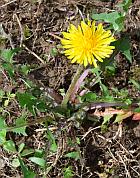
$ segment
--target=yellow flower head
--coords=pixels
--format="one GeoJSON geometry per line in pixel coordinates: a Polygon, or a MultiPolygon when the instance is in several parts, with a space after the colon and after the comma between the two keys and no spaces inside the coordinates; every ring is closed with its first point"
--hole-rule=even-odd
{"type": "Polygon", "coordinates": [[[115,41],[115,39],[112,35],[110,30],[107,30],[107,31],[103,29],[103,25],[101,23],[97,26],[96,27],[94,20],[91,24],[91,21],[88,21],[88,24],[82,21],[80,26],[79,24],[78,28],[77,28],[72,24],[71,24],[69,29],[68,32],[62,32],[62,33],[64,37],[61,41],[62,44],[65,49],[64,53],[71,61],[73,63],[85,64],[83,65],[86,66],[89,64],[93,64],[96,68],[97,66],[96,60],[98,60],[103,63],[103,59],[106,58],[110,57],[110,56],[113,52],[114,46],[109,46],[111,42],[115,41]]]}

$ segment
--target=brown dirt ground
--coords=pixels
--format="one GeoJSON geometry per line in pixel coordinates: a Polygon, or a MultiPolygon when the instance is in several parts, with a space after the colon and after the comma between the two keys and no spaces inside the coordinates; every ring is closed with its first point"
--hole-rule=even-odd
{"type": "MultiPolygon", "coordinates": [[[[23,42],[27,48],[22,50],[22,52],[15,57],[17,65],[28,64],[35,69],[27,77],[39,86],[54,88],[57,92],[63,88],[67,89],[70,83],[72,75],[76,71],[77,65],[71,65],[61,53],[60,41],[49,34],[52,33],[61,36],[61,32],[66,30],[70,22],[77,24],[81,18],[81,14],[85,17],[93,10],[96,12],[103,12],[112,10],[118,1],[80,0],[75,1],[71,0],[17,0],[4,6],[9,1],[5,0],[0,0],[0,20],[6,33],[10,35],[10,44],[8,40],[4,43],[0,44],[0,48],[17,47],[23,42]],[[26,40],[22,38],[21,30],[28,27],[30,35],[26,40]],[[41,64],[39,60],[34,55],[30,53],[28,49],[47,61],[47,65],[41,64]],[[59,52],[56,57],[50,55],[51,48],[57,48],[59,52]]],[[[75,178],[81,177],[82,178],[122,178],[126,177],[131,178],[140,178],[140,123],[133,121],[129,118],[124,122],[122,126],[117,124],[110,124],[108,130],[105,132],[101,132],[101,128],[98,128],[100,122],[99,120],[96,124],[91,121],[85,121],[79,128],[75,127],[75,123],[72,122],[60,121],[57,126],[59,130],[53,133],[59,138],[60,154],[59,158],[56,162],[54,167],[46,177],[62,178],[61,170],[65,164],[73,167],[75,174],[75,178]],[[80,149],[82,157],[80,161],[66,160],[62,155],[71,149],[66,145],[65,140],[68,138],[73,138],[84,135],[83,139],[81,140],[80,149]],[[119,128],[122,128],[122,135],[120,138],[116,133],[119,128]],[[69,131],[64,133],[60,131],[64,127],[69,131]]],[[[117,65],[118,71],[113,78],[108,81],[108,87],[116,86],[120,89],[124,87],[128,88],[131,96],[138,99],[140,95],[128,82],[129,77],[132,76],[140,82],[140,44],[139,40],[140,34],[140,4],[139,0],[133,0],[132,6],[129,10],[126,20],[126,28],[125,32],[130,36],[132,44],[133,63],[130,65],[122,55],[119,55],[117,59],[117,65]]],[[[25,142],[28,147],[35,148],[45,148],[46,142],[42,133],[34,131],[42,125],[38,125],[27,129],[28,137],[22,137],[9,134],[8,136],[18,143],[25,142]]],[[[6,153],[0,148],[0,178],[17,177],[21,177],[21,170],[12,168],[10,162],[12,155],[6,153]]],[[[17,79],[18,85],[15,86],[1,74],[0,77],[0,88],[6,91],[11,91],[24,90],[24,87],[21,81],[17,79]]],[[[8,108],[10,113],[12,109],[13,117],[15,117],[20,112],[17,108],[13,108],[16,104],[8,108]]],[[[27,162],[29,166],[41,174],[41,170],[27,162]]],[[[55,157],[51,156],[50,161],[54,161],[55,157]]],[[[19,77],[17,73],[17,78],[19,77]]]]}

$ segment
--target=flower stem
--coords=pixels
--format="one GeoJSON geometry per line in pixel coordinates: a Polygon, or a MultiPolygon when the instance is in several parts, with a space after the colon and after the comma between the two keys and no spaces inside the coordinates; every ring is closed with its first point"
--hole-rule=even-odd
{"type": "Polygon", "coordinates": [[[76,83],[79,78],[81,73],[83,69],[83,66],[81,65],[79,65],[77,70],[73,78],[68,90],[67,91],[65,97],[64,95],[64,99],[63,99],[61,104],[62,108],[67,108],[67,104],[72,93],[76,83]]]}

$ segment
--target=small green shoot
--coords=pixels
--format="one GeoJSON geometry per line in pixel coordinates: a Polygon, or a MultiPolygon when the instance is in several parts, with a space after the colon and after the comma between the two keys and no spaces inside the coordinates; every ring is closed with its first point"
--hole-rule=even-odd
{"type": "Polygon", "coordinates": [[[34,157],[30,157],[29,160],[38,165],[42,167],[43,169],[45,166],[45,160],[42,158],[34,157]]]}
{"type": "Polygon", "coordinates": [[[74,173],[71,166],[70,166],[66,168],[64,168],[63,173],[64,171],[63,175],[64,173],[64,178],[72,178],[74,175],[74,173]]]}
{"type": "Polygon", "coordinates": [[[75,152],[70,152],[65,155],[65,157],[72,158],[76,160],[79,160],[80,159],[80,155],[78,151],[73,151],[75,152]]]}

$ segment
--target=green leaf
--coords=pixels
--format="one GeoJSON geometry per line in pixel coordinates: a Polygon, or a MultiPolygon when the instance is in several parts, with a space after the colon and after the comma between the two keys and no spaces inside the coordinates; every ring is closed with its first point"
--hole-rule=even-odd
{"type": "Polygon", "coordinates": [[[0,117],[0,145],[4,143],[6,140],[6,129],[5,128],[7,127],[5,121],[6,120],[2,117],[0,117]]]}
{"type": "Polygon", "coordinates": [[[99,75],[100,77],[99,72],[101,72],[100,68],[98,66],[97,68],[93,68],[89,70],[94,74],[96,74],[99,78],[99,75]]]}
{"type": "Polygon", "coordinates": [[[31,35],[31,31],[27,25],[25,25],[23,31],[25,38],[29,38],[31,35]]]}
{"type": "Polygon", "coordinates": [[[82,101],[92,102],[96,100],[97,96],[96,94],[92,92],[89,92],[87,93],[83,96],[81,97],[82,101]]]}
{"type": "Polygon", "coordinates": [[[35,149],[35,151],[34,156],[37,157],[42,158],[44,155],[44,151],[43,150],[35,149]]]}
{"type": "Polygon", "coordinates": [[[120,4],[117,5],[120,7],[122,7],[125,12],[127,12],[132,2],[132,0],[122,0],[124,1],[120,4]]]}
{"type": "Polygon", "coordinates": [[[14,76],[14,71],[15,73],[14,69],[14,66],[12,64],[8,63],[3,63],[2,65],[3,67],[8,73],[11,78],[14,76]]]}
{"type": "Polygon", "coordinates": [[[102,102],[114,102],[114,97],[111,95],[106,95],[106,96],[101,98],[102,102]]]}
{"type": "Polygon", "coordinates": [[[21,68],[21,72],[25,75],[27,75],[28,74],[30,69],[29,66],[25,65],[22,65],[21,68]]]}
{"type": "Polygon", "coordinates": [[[101,124],[106,124],[109,120],[110,122],[111,117],[113,117],[113,114],[107,114],[109,115],[105,115],[103,119],[103,123],[101,124]]]}
{"type": "Polygon", "coordinates": [[[15,98],[16,95],[13,93],[12,93],[8,96],[11,98],[15,98]]]}
{"type": "Polygon", "coordinates": [[[17,93],[17,96],[21,107],[25,107],[26,106],[30,112],[34,115],[35,115],[35,113],[34,108],[37,102],[37,98],[32,95],[29,93],[17,93]]]}
{"type": "Polygon", "coordinates": [[[33,153],[34,153],[34,149],[30,149],[32,148],[28,149],[25,149],[22,151],[23,152],[19,154],[23,157],[24,157],[33,153]]]}
{"type": "Polygon", "coordinates": [[[57,146],[54,135],[52,133],[48,128],[47,135],[47,137],[50,142],[51,146],[50,145],[50,149],[52,152],[56,152],[57,150],[57,146]]]}
{"type": "Polygon", "coordinates": [[[123,52],[123,53],[130,63],[132,63],[132,57],[130,51],[131,50],[127,50],[123,52]]]}
{"type": "Polygon", "coordinates": [[[125,104],[129,106],[130,105],[132,104],[132,100],[133,99],[129,98],[125,100],[124,99],[125,104]]]}
{"type": "Polygon", "coordinates": [[[0,144],[1,146],[4,142],[5,144],[6,138],[6,129],[2,129],[1,131],[0,129],[0,144]]]}
{"type": "Polygon", "coordinates": [[[106,66],[106,70],[108,70],[112,73],[114,74],[115,72],[115,67],[113,66],[106,66]]]}
{"type": "Polygon", "coordinates": [[[78,151],[74,151],[76,152],[71,152],[66,154],[65,157],[72,158],[76,160],[80,159],[80,155],[78,151]]]}
{"type": "Polygon", "coordinates": [[[23,144],[22,142],[18,147],[18,152],[20,153],[23,149],[25,146],[24,142],[23,144]]]}
{"type": "Polygon", "coordinates": [[[125,11],[129,11],[128,10],[132,2],[132,0],[124,0],[123,10],[125,11]]]}
{"type": "Polygon", "coordinates": [[[122,38],[115,42],[117,43],[115,43],[116,49],[117,49],[123,53],[121,54],[125,54],[124,55],[128,60],[131,64],[132,62],[132,57],[130,51],[131,47],[130,46],[130,42],[128,37],[123,37],[125,38],[122,38]]]}
{"type": "Polygon", "coordinates": [[[35,178],[36,176],[36,175],[33,171],[29,170],[28,169],[24,164],[24,162],[20,159],[22,158],[18,157],[21,167],[24,177],[25,178],[35,178]]]}
{"type": "Polygon", "coordinates": [[[45,102],[43,101],[38,101],[36,104],[37,109],[41,111],[41,112],[45,112],[47,107],[45,102]]]}
{"type": "Polygon", "coordinates": [[[66,168],[64,168],[64,178],[72,178],[74,175],[72,169],[72,167],[70,166],[66,168]]]}
{"type": "Polygon", "coordinates": [[[58,50],[56,48],[52,48],[50,52],[51,56],[54,57],[58,55],[58,50]]]}
{"type": "Polygon", "coordinates": [[[7,38],[8,40],[9,37],[10,36],[6,34],[4,29],[2,23],[0,23],[0,39],[3,40],[1,39],[6,39],[7,38]]]}
{"type": "Polygon", "coordinates": [[[5,122],[5,119],[4,118],[0,116],[0,130],[6,128],[7,126],[5,122]]]}
{"type": "Polygon", "coordinates": [[[50,149],[52,152],[56,152],[57,150],[57,146],[56,142],[52,142],[50,149]]]}
{"type": "Polygon", "coordinates": [[[2,99],[4,97],[5,93],[4,91],[0,89],[0,99],[2,99]]]}
{"type": "Polygon", "coordinates": [[[12,131],[18,134],[23,134],[21,135],[27,136],[26,131],[25,133],[26,127],[27,126],[23,126],[21,125],[26,125],[26,120],[25,116],[22,116],[16,119],[15,129],[14,127],[12,130],[12,131]]]}
{"type": "Polygon", "coordinates": [[[104,96],[108,96],[109,94],[108,88],[104,85],[105,84],[100,83],[100,87],[102,91],[104,96]]]}
{"type": "Polygon", "coordinates": [[[76,137],[76,143],[80,145],[81,141],[80,143],[80,138],[76,137]]]}
{"type": "Polygon", "coordinates": [[[4,149],[9,152],[17,152],[15,146],[14,142],[11,140],[9,140],[5,142],[4,141],[3,148],[4,149]]]}
{"type": "Polygon", "coordinates": [[[134,79],[130,79],[129,82],[130,83],[132,83],[139,91],[140,89],[140,83],[139,83],[135,80],[134,79]]]}
{"type": "Polygon", "coordinates": [[[25,174],[24,178],[36,178],[36,174],[32,171],[31,170],[27,170],[25,174]]]}
{"type": "Polygon", "coordinates": [[[118,92],[118,96],[122,98],[127,98],[128,94],[129,94],[127,89],[122,89],[118,92]]]}
{"type": "Polygon", "coordinates": [[[10,100],[8,99],[7,98],[4,102],[4,107],[7,107],[9,103],[10,100]]]}
{"type": "Polygon", "coordinates": [[[122,23],[124,19],[123,20],[123,15],[120,13],[116,11],[115,12],[107,13],[93,14],[92,13],[92,18],[95,20],[102,20],[108,23],[112,24],[113,27],[115,31],[121,31],[122,29],[122,23]]]}
{"type": "Polygon", "coordinates": [[[135,109],[134,108],[134,112],[140,113],[140,107],[135,109]]]}
{"type": "Polygon", "coordinates": [[[5,50],[1,51],[0,55],[2,59],[3,58],[6,62],[8,62],[12,63],[13,62],[12,59],[14,54],[13,50],[9,49],[3,49],[5,50]]]}
{"type": "Polygon", "coordinates": [[[18,158],[16,158],[12,160],[12,166],[16,168],[20,166],[20,163],[18,158]]]}
{"type": "Polygon", "coordinates": [[[108,13],[104,12],[106,13],[94,14],[93,12],[92,17],[94,20],[104,20],[106,22],[110,23],[114,23],[116,19],[120,17],[120,14],[116,11],[114,12],[108,13]]]}
{"type": "Polygon", "coordinates": [[[131,112],[127,112],[123,114],[119,114],[117,115],[115,120],[114,123],[120,122],[127,118],[131,116],[133,114],[131,112]]]}
{"type": "MultiPolygon", "coordinates": [[[[125,16],[120,16],[122,17],[117,18],[115,22],[116,24],[116,30],[120,32],[121,31],[124,29],[124,24],[125,16]]],[[[114,28],[114,30],[115,30],[115,29],[114,28]]]]}
{"type": "Polygon", "coordinates": [[[12,60],[15,53],[16,53],[22,49],[20,48],[16,48],[14,49],[5,49],[1,51],[0,52],[0,56],[4,61],[2,64],[2,66],[8,73],[11,78],[14,76],[14,71],[15,73],[14,69],[15,71],[15,66],[13,64],[14,61],[12,60]]]}
{"type": "Polygon", "coordinates": [[[29,160],[38,165],[42,167],[45,167],[45,160],[42,158],[34,157],[30,157],[29,160]]]}
{"type": "Polygon", "coordinates": [[[36,100],[36,97],[35,97],[29,93],[17,93],[17,96],[19,100],[20,104],[22,107],[26,106],[30,107],[28,106],[33,106],[36,102],[37,98],[36,100]]]}
{"type": "Polygon", "coordinates": [[[13,49],[5,49],[1,51],[0,52],[1,59],[2,57],[6,62],[11,63],[13,63],[13,60],[12,59],[15,53],[19,52],[21,49],[22,48],[17,48],[13,49]]]}

